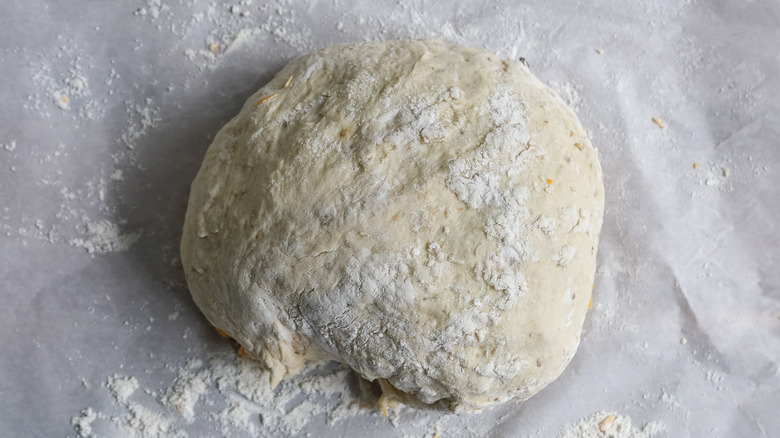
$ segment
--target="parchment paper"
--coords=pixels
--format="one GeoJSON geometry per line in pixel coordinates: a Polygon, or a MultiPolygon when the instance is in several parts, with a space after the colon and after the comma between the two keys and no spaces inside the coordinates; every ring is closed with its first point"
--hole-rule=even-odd
{"type": "MultiPolygon", "coordinates": [[[[0,426],[4,436],[76,436],[71,420],[88,407],[112,417],[123,413],[104,384],[110,375],[135,376],[150,393],[167,388],[186,361],[233,348],[215,334],[190,299],[178,261],[178,242],[190,183],[214,134],[250,95],[293,56],[328,44],[373,39],[436,37],[492,50],[507,58],[525,57],[532,70],[575,108],[599,150],[605,178],[607,202],[593,303],[578,354],[559,380],[530,400],[464,419],[441,421],[431,416],[406,414],[396,426],[381,417],[360,416],[330,425],[315,418],[299,433],[303,436],[445,436],[556,437],[568,425],[601,409],[629,416],[637,427],[655,420],[667,429],[657,436],[684,437],[725,436],[780,437],[780,294],[778,218],[780,200],[778,96],[780,92],[780,6],[777,2],[681,1],[516,2],[324,1],[301,4],[293,2],[123,1],[13,1],[0,2],[0,98],[0,389],[0,426]]],[[[217,435],[210,418],[197,415],[193,423],[177,422],[190,436],[217,435]]],[[[111,424],[98,420],[92,424],[96,436],[111,436],[111,424]]]]}

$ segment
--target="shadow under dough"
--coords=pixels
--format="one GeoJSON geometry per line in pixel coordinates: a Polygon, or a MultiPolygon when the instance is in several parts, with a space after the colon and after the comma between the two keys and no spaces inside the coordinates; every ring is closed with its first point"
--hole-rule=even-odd
{"type": "Polygon", "coordinates": [[[282,60],[263,72],[250,87],[241,87],[236,80],[234,86],[226,85],[216,77],[208,79],[210,84],[198,93],[192,93],[180,99],[171,96],[161,105],[158,125],[134,143],[136,154],[134,163],[120,163],[117,167],[123,171],[123,181],[111,181],[111,189],[117,203],[113,219],[123,233],[141,232],[141,236],[124,257],[132,270],[146,277],[152,284],[161,286],[150,288],[141,294],[151,305],[171,309],[177,306],[183,312],[199,314],[204,324],[196,330],[210,330],[206,336],[213,336],[215,332],[200,313],[190,296],[180,261],[179,248],[191,184],[199,169],[206,151],[219,129],[238,113],[246,99],[273,78],[286,62],[282,60]]]}

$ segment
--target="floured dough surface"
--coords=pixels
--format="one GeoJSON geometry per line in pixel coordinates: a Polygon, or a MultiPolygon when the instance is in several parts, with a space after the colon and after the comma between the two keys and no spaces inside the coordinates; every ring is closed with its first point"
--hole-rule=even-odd
{"type": "Polygon", "coordinates": [[[576,351],[591,293],[603,207],[603,183],[597,156],[575,114],[521,64],[478,49],[462,47],[435,40],[364,43],[330,47],[295,59],[246,102],[240,114],[219,131],[192,186],[182,241],[182,259],[193,298],[209,320],[272,370],[272,384],[299,371],[306,362],[334,359],[345,363],[369,380],[379,379],[386,392],[409,404],[464,412],[531,396],[559,376],[576,351]]]}

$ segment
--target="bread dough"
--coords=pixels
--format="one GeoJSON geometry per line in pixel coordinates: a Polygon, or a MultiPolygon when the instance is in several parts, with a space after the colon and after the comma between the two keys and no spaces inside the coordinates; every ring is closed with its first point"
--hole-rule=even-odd
{"type": "Polygon", "coordinates": [[[193,183],[183,233],[181,256],[192,296],[209,321],[238,341],[250,355],[267,365],[273,385],[313,361],[340,360],[369,380],[379,379],[386,392],[404,402],[433,409],[472,411],[511,400],[525,400],[559,376],[576,351],[591,293],[603,207],[603,181],[597,155],[576,115],[522,64],[484,51],[433,40],[364,43],[329,47],[293,60],[245,103],[241,112],[217,134],[193,183]]]}

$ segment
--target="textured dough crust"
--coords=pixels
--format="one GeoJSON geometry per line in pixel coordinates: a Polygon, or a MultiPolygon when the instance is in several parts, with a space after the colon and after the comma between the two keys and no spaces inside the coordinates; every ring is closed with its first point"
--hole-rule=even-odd
{"type": "Polygon", "coordinates": [[[347,364],[368,380],[378,379],[402,401],[436,409],[470,411],[515,399],[523,401],[557,378],[575,353],[591,293],[603,207],[603,183],[597,156],[575,114],[523,65],[481,50],[433,40],[364,43],[330,47],[295,59],[247,101],[240,113],[218,133],[192,186],[180,253],[194,301],[215,326],[225,331],[271,370],[272,384],[299,371],[306,362],[333,359],[347,364]]]}

